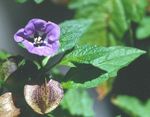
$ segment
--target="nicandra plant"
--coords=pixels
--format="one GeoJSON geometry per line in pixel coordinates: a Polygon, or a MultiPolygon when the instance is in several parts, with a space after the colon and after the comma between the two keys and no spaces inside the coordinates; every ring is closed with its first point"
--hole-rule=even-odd
{"type": "Polygon", "coordinates": [[[25,27],[20,29],[14,34],[14,39],[20,46],[27,50],[30,54],[36,56],[32,58],[25,57],[18,55],[11,55],[5,52],[0,52],[0,59],[1,69],[0,73],[1,87],[1,94],[3,94],[0,98],[0,116],[5,116],[9,117],[14,116],[24,116],[41,117],[52,116],[57,117],[61,115],[61,117],[69,116],[73,116],[94,117],[94,112],[92,106],[93,106],[93,102],[85,89],[96,87],[100,85],[104,82],[117,76],[117,71],[126,66],[141,55],[145,53],[145,51],[129,47],[120,46],[108,47],[104,47],[93,45],[80,45],[79,42],[81,37],[84,33],[89,28],[93,21],[85,19],[71,20],[66,21],[58,25],[50,21],[45,21],[41,19],[36,18],[30,20],[25,27]],[[61,67],[68,70],[65,74],[61,67]],[[6,99],[8,103],[4,103],[6,99]],[[7,106],[11,109],[6,109],[7,106]],[[56,107],[60,105],[57,109],[56,107]]]}

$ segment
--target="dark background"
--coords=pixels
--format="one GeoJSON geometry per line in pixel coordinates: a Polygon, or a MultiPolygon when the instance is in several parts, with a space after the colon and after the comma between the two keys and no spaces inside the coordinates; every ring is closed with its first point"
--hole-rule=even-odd
{"type": "MultiPolygon", "coordinates": [[[[28,54],[26,51],[18,47],[18,46],[13,40],[13,36],[15,32],[26,24],[30,19],[35,18],[40,18],[48,21],[49,20],[58,23],[62,22],[66,20],[72,19],[74,15],[74,11],[69,10],[66,6],[59,5],[55,5],[50,2],[50,0],[45,0],[45,2],[39,5],[38,5],[31,1],[23,4],[18,4],[14,2],[16,1],[10,0],[0,0],[0,49],[5,50],[12,53],[28,54]]],[[[94,89],[89,90],[90,95],[95,99],[94,104],[94,109],[96,113],[96,117],[115,117],[115,115],[120,115],[122,113],[123,117],[127,117],[127,116],[114,106],[110,103],[110,96],[114,96],[118,94],[124,94],[134,96],[136,96],[141,99],[144,100],[148,99],[150,96],[150,72],[149,74],[150,64],[149,59],[147,55],[144,55],[135,61],[127,67],[119,71],[118,76],[118,77],[115,82],[114,85],[112,92],[101,102],[97,100],[97,95],[94,89]]],[[[139,47],[141,42],[136,42],[136,46],[139,47]]]]}

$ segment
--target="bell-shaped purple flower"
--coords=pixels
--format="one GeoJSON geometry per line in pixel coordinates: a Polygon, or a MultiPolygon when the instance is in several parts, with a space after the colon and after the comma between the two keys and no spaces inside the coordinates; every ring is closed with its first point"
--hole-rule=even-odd
{"type": "Polygon", "coordinates": [[[14,36],[15,41],[19,43],[23,44],[23,45],[28,51],[29,52],[33,54],[36,54],[40,56],[53,56],[58,50],[60,45],[59,40],[60,33],[60,29],[58,25],[54,23],[49,21],[47,22],[41,19],[33,19],[28,22],[28,23],[25,27],[18,30],[14,36]]]}

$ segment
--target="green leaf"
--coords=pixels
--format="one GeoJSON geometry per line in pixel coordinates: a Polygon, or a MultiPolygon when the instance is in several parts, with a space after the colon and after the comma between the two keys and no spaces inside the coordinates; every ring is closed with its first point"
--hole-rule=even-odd
{"type": "Polygon", "coordinates": [[[39,4],[43,2],[45,0],[33,0],[38,4],[39,4]]]}
{"type": "Polygon", "coordinates": [[[146,38],[150,36],[150,30],[149,32],[150,26],[150,17],[144,17],[142,21],[141,21],[139,26],[136,32],[136,35],[139,40],[145,39],[146,38]]]}
{"type": "Polygon", "coordinates": [[[92,80],[87,81],[83,83],[77,83],[73,81],[70,80],[66,82],[62,82],[62,85],[64,89],[69,89],[84,88],[93,88],[99,86],[103,83],[110,78],[116,77],[117,76],[117,72],[115,70],[114,72],[108,73],[106,73],[92,80]]]}
{"type": "Polygon", "coordinates": [[[60,41],[61,47],[59,51],[59,52],[63,52],[67,50],[72,49],[77,43],[79,39],[80,39],[84,32],[85,32],[92,22],[92,20],[85,20],[81,19],[79,20],[75,20],[65,21],[65,22],[60,24],[61,32],[60,41]]]}
{"type": "Polygon", "coordinates": [[[69,4],[69,8],[72,9],[82,8],[88,5],[94,4],[98,4],[96,3],[101,2],[101,0],[81,0],[83,1],[79,0],[71,0],[69,4]]]}
{"type": "Polygon", "coordinates": [[[73,9],[77,9],[76,10],[75,18],[78,19],[78,18],[93,19],[93,23],[81,39],[80,44],[84,45],[86,43],[94,45],[102,45],[106,46],[117,45],[124,45],[123,40],[125,34],[129,28],[131,24],[131,21],[138,22],[140,22],[144,15],[146,6],[147,4],[147,0],[81,0],[70,0],[69,8],[73,9]],[[93,40],[94,38],[94,42],[93,40]]]}
{"type": "MultiPolygon", "coordinates": [[[[134,60],[141,55],[145,53],[144,51],[138,49],[127,47],[115,46],[117,47],[108,47],[88,46],[81,46],[83,47],[78,47],[76,48],[62,60],[60,64],[69,66],[74,67],[75,67],[74,61],[75,62],[85,64],[90,64],[103,70],[107,71],[109,73],[102,74],[104,75],[95,76],[89,79],[84,73],[85,76],[81,75],[81,74],[79,71],[74,73],[74,72],[70,75],[66,75],[65,78],[68,81],[62,83],[63,87],[68,89],[71,88],[90,88],[95,87],[101,84],[110,78],[116,77],[118,70],[126,66],[134,60]],[[84,80],[84,82],[80,81],[81,82],[76,81],[78,78],[80,76],[83,76],[84,80]],[[72,79],[71,75],[76,77],[76,80],[75,79],[75,78],[72,79]],[[77,75],[73,75],[73,73],[76,74],[80,75],[78,76],[77,75]]],[[[85,70],[86,72],[86,69],[82,69],[85,70]]]]}
{"type": "Polygon", "coordinates": [[[11,56],[11,55],[3,51],[0,51],[0,59],[3,60],[4,60],[11,56]]]}
{"type": "Polygon", "coordinates": [[[92,99],[91,99],[86,91],[82,89],[71,89],[67,91],[65,95],[61,104],[62,108],[65,109],[69,110],[72,115],[81,115],[85,117],[94,117],[93,107],[93,103],[92,99]]]}
{"type": "Polygon", "coordinates": [[[89,29],[85,34],[81,40],[81,44],[87,43],[91,44],[106,45],[115,45],[120,42],[118,42],[123,36],[125,31],[127,30],[128,24],[126,20],[126,18],[124,8],[122,4],[122,1],[118,0],[99,0],[101,1],[94,0],[93,3],[90,4],[90,3],[88,0],[87,3],[84,7],[79,7],[76,12],[76,18],[89,18],[94,20],[94,22],[89,29]],[[94,42],[93,40],[94,38],[94,42]],[[118,38],[119,40],[117,40],[118,38]]]}
{"type": "Polygon", "coordinates": [[[76,48],[63,59],[60,64],[71,66],[73,66],[73,63],[71,62],[75,62],[87,64],[92,64],[92,65],[104,70],[108,71],[109,72],[113,71],[117,71],[122,68],[126,66],[134,60],[141,55],[145,53],[144,51],[138,49],[127,47],[116,46],[112,47],[105,47],[91,46],[85,45],[87,46],[80,46],[76,48]]]}
{"type": "Polygon", "coordinates": [[[130,115],[130,116],[135,117],[149,117],[150,113],[150,99],[145,102],[140,101],[140,100],[135,97],[123,95],[119,95],[121,96],[117,96],[116,98],[112,99],[112,102],[117,106],[130,115]]]}
{"type": "Polygon", "coordinates": [[[126,13],[127,18],[135,22],[140,22],[144,15],[146,6],[147,6],[147,0],[122,0],[126,13]]]}
{"type": "Polygon", "coordinates": [[[75,67],[70,68],[70,69],[65,76],[63,81],[69,81],[67,80],[71,81],[83,83],[86,81],[89,81],[94,79],[95,78],[96,78],[105,73],[104,71],[100,69],[89,64],[84,64],[74,63],[75,65],[75,67]]]}

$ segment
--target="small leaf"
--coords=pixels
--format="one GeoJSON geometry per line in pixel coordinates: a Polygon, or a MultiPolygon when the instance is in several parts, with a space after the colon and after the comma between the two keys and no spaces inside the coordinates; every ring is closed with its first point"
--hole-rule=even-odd
{"type": "Polygon", "coordinates": [[[65,21],[65,22],[60,24],[61,32],[60,40],[61,46],[60,50],[58,51],[63,52],[67,50],[71,49],[76,45],[78,41],[81,37],[83,34],[84,33],[85,33],[87,29],[90,25],[93,22],[90,20],[85,20],[81,19],[79,20],[75,20],[65,21]]]}
{"type": "Polygon", "coordinates": [[[117,96],[118,97],[112,99],[113,104],[114,104],[130,115],[130,116],[135,117],[149,117],[150,113],[150,100],[145,101],[147,102],[142,102],[137,98],[132,96],[121,95],[117,96]]]}
{"type": "Polygon", "coordinates": [[[0,51],[0,60],[4,60],[11,56],[11,55],[3,51],[0,51]]]}
{"type": "Polygon", "coordinates": [[[25,85],[24,89],[24,93],[25,99],[29,106],[36,112],[40,114],[45,114],[50,112],[56,108],[59,104],[63,96],[63,90],[61,86],[57,81],[51,80],[47,83],[42,85],[43,86],[35,85],[25,85]]]}
{"type": "Polygon", "coordinates": [[[69,110],[72,115],[81,115],[85,117],[94,117],[93,106],[93,102],[92,100],[86,91],[82,89],[71,89],[67,91],[65,95],[61,104],[62,108],[65,109],[69,110]]]}
{"type": "Polygon", "coordinates": [[[20,109],[16,108],[13,102],[12,94],[9,92],[6,93],[0,96],[0,117],[19,117],[20,111],[20,109]]]}

